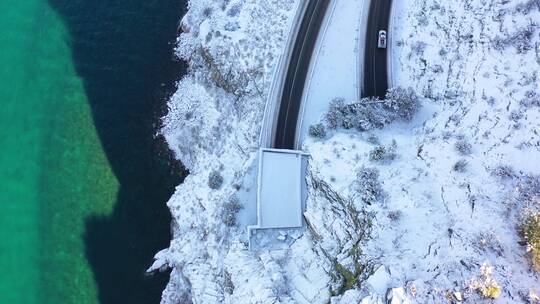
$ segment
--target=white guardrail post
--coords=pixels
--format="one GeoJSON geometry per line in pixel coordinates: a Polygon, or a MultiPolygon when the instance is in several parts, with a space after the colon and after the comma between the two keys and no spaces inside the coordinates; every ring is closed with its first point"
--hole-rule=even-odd
{"type": "Polygon", "coordinates": [[[367,27],[370,7],[372,0],[363,0],[362,15],[359,22],[360,22],[358,36],[357,49],[358,47],[357,60],[357,80],[358,84],[357,93],[357,99],[360,100],[362,96],[364,85],[365,56],[366,46],[367,27]]]}
{"type": "Polygon", "coordinates": [[[394,65],[393,59],[397,57],[392,55],[393,49],[394,41],[393,36],[394,28],[395,8],[394,2],[402,0],[395,0],[391,2],[389,21],[389,25],[387,31],[387,81],[388,89],[391,89],[395,84],[393,67],[394,65]]]}

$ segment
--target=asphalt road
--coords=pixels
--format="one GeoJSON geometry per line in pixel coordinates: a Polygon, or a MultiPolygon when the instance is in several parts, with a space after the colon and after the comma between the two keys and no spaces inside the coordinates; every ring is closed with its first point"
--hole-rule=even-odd
{"type": "Polygon", "coordinates": [[[368,97],[377,96],[383,99],[388,88],[387,69],[387,49],[378,49],[378,34],[379,30],[386,30],[388,33],[388,28],[391,4],[391,0],[371,0],[367,29],[366,40],[364,76],[364,83],[362,97],[368,97]]]}
{"type": "Polygon", "coordinates": [[[297,124],[302,97],[309,66],[321,25],[330,2],[329,0],[310,0],[300,26],[288,67],[285,83],[281,99],[273,147],[279,149],[294,149],[297,124]]]}

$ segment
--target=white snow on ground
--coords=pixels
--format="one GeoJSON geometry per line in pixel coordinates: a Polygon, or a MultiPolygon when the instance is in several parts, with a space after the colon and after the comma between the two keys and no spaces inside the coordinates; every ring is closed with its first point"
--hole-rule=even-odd
{"type": "MultiPolygon", "coordinates": [[[[162,303],[239,303],[237,299],[246,299],[251,302],[272,303],[277,297],[277,278],[271,270],[273,263],[249,252],[245,243],[245,226],[235,225],[234,220],[237,205],[235,197],[249,197],[249,190],[243,180],[246,173],[254,177],[252,166],[256,156],[261,121],[273,69],[288,33],[288,27],[298,2],[291,0],[230,0],[224,1],[194,0],[189,2],[189,10],[182,23],[184,33],[179,37],[177,54],[189,63],[190,73],[178,83],[178,90],[169,103],[169,114],[163,119],[164,125],[162,132],[176,155],[189,170],[189,175],[168,202],[173,218],[173,239],[169,247],[157,254],[152,270],[165,266],[173,268],[170,281],[163,294],[162,303]]],[[[248,213],[239,217],[245,220],[254,219],[248,213]]],[[[244,210],[254,210],[253,205],[244,205],[244,210]]],[[[245,201],[240,204],[255,204],[255,200],[245,201]]]]}
{"type": "MultiPolygon", "coordinates": [[[[171,277],[161,303],[408,303],[485,302],[475,289],[490,278],[503,288],[495,303],[535,303],[530,295],[540,292],[539,275],[531,270],[528,255],[517,230],[523,214],[527,176],[540,175],[540,95],[537,72],[540,67],[540,40],[539,35],[540,5],[537,1],[397,0],[392,31],[393,76],[396,85],[414,88],[422,97],[423,106],[411,122],[397,122],[372,132],[331,130],[325,140],[306,138],[303,146],[311,155],[307,179],[309,193],[304,215],[308,226],[287,240],[280,250],[247,251],[245,225],[254,223],[253,176],[260,126],[272,75],[298,1],[292,0],[192,0],[182,24],[185,32],[179,39],[178,55],[190,63],[190,73],[179,83],[177,93],[172,97],[162,131],[176,155],[191,172],[168,203],[173,216],[171,246],[158,253],[152,269],[172,267],[171,277]],[[370,153],[381,144],[398,155],[383,162],[369,160],[370,153]],[[234,223],[237,206],[235,196],[244,207],[234,223]],[[460,159],[464,165],[459,171],[452,169],[460,159]],[[384,193],[377,191],[377,179],[384,193]]],[[[337,0],[314,70],[302,132],[323,113],[327,103],[337,96],[354,102],[358,89],[356,35],[362,8],[361,1],[337,0]]]]}
{"type": "Polygon", "coordinates": [[[368,9],[369,0],[334,0],[329,7],[330,13],[327,17],[323,32],[318,41],[311,65],[303,99],[303,110],[300,130],[300,143],[308,133],[309,126],[319,121],[323,113],[327,110],[329,102],[336,97],[340,97],[350,100],[358,99],[360,78],[359,73],[363,65],[363,48],[359,48],[358,41],[365,32],[360,30],[365,9],[368,9]]]}
{"type": "MultiPolygon", "coordinates": [[[[374,266],[375,273],[365,281],[355,301],[369,294],[369,304],[385,297],[387,288],[404,287],[407,301],[422,303],[460,302],[475,303],[486,301],[474,288],[482,277],[481,270],[492,269],[491,276],[503,290],[495,303],[535,303],[534,294],[540,293],[540,276],[532,270],[529,257],[518,230],[525,211],[519,193],[528,177],[537,179],[540,172],[540,103],[538,72],[540,68],[540,3],[536,1],[515,1],[511,2],[408,0],[395,2],[396,18],[393,23],[393,72],[395,85],[414,88],[423,97],[423,107],[411,123],[399,122],[373,132],[344,131],[332,132],[326,140],[307,139],[304,146],[312,156],[310,173],[327,182],[337,192],[353,201],[359,196],[356,172],[363,166],[376,168],[386,196],[381,202],[363,207],[373,222],[370,238],[361,244],[363,262],[374,266]],[[393,160],[379,162],[370,160],[369,153],[379,145],[390,147],[395,140],[397,157],[393,160]],[[462,173],[452,168],[461,159],[466,165],[462,173]]],[[[307,213],[316,212],[321,207],[308,204],[307,213]]],[[[342,93],[335,90],[335,97],[342,93]]]]}

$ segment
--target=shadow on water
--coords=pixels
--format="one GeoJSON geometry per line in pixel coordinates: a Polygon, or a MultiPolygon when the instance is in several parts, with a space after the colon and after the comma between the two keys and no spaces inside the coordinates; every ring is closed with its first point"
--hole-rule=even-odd
{"type": "Polygon", "coordinates": [[[165,203],[186,174],[181,165],[174,161],[163,140],[153,137],[159,125],[159,119],[166,111],[165,99],[174,91],[174,83],[185,69],[184,63],[172,61],[172,44],[175,38],[178,21],[184,12],[185,4],[180,0],[47,0],[63,19],[70,32],[72,55],[78,75],[83,79],[87,96],[92,109],[94,122],[107,157],[120,185],[114,213],[109,217],[87,219],[85,241],[87,258],[92,268],[99,290],[100,303],[157,303],[168,278],[166,274],[146,278],[144,271],[151,263],[153,255],[159,250],[166,247],[170,239],[170,214],[165,203]]]}

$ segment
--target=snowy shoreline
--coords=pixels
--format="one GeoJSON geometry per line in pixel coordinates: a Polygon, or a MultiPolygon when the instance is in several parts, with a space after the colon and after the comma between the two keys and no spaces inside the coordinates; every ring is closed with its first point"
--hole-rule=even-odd
{"type": "MultiPolygon", "coordinates": [[[[311,154],[308,176],[309,192],[305,214],[308,226],[304,232],[293,236],[287,250],[247,251],[245,228],[250,219],[245,213],[256,203],[242,196],[255,186],[249,181],[256,155],[264,109],[274,70],[283,50],[298,0],[228,1],[192,0],[182,22],[183,34],[179,37],[177,55],[189,63],[189,74],[179,82],[177,91],[169,102],[169,113],[164,118],[162,133],[175,155],[191,172],[168,202],[173,218],[173,239],[169,247],[158,253],[151,269],[172,268],[171,279],[163,294],[162,303],[361,303],[385,303],[391,296],[395,303],[440,303],[444,301],[475,303],[486,301],[485,286],[498,286],[497,303],[534,303],[540,287],[539,275],[532,270],[528,253],[517,228],[527,208],[538,208],[540,158],[540,95],[537,72],[540,68],[540,30],[529,25],[531,20],[540,20],[540,4],[534,1],[484,4],[480,1],[458,1],[443,3],[433,0],[409,0],[395,3],[392,27],[392,78],[395,85],[413,88],[421,98],[423,106],[410,122],[402,121],[369,131],[329,129],[323,139],[305,138],[303,148],[311,154]],[[369,187],[377,187],[375,199],[367,205],[369,187]],[[370,177],[368,185],[358,181],[370,177]]],[[[335,87],[321,103],[344,95],[339,85],[335,87]]],[[[343,73],[344,68],[324,73],[343,73]]],[[[308,121],[321,114],[322,107],[308,121]]]]}

